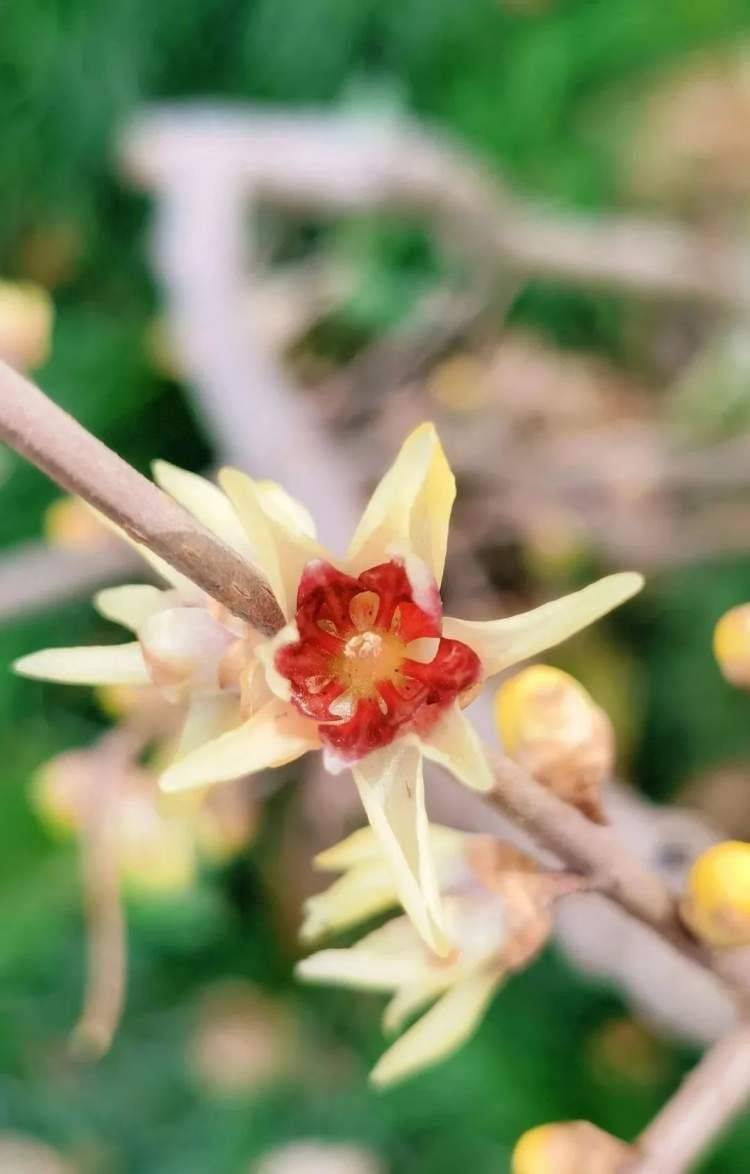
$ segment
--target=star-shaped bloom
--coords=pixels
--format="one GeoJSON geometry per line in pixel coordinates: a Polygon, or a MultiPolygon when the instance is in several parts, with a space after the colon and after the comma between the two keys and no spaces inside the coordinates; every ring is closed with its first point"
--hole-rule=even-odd
{"type": "MultiPolygon", "coordinates": [[[[488,622],[444,618],[440,595],[455,482],[433,426],[425,423],[408,437],[395,461],[376,488],[343,559],[329,554],[318,544],[310,514],[278,487],[229,468],[220,473],[221,490],[196,476],[159,464],[158,481],[203,523],[262,570],[288,623],[268,641],[220,608],[163,561],[143,552],[171,585],[171,593],[145,587],[115,589],[98,597],[99,608],[136,630],[139,642],[117,649],[119,680],[151,681],[189,700],[191,734],[178,758],[161,779],[168,791],[218,782],[293,761],[309,750],[322,747],[329,770],[351,769],[369,820],[381,843],[403,905],[424,940],[439,953],[449,951],[448,929],[430,849],[424,795],[423,760],[436,761],[469,787],[487,791],[493,783],[478,736],[462,712],[485,679],[569,637],[637,592],[643,582],[637,573],[619,573],[525,614],[488,622]],[[211,737],[211,725],[227,731],[211,737]]],[[[23,659],[17,667],[30,675],[97,683],[111,662],[112,649],[43,652],[23,659]]]]}
{"type": "MultiPolygon", "coordinates": [[[[424,1012],[382,1056],[371,1075],[376,1085],[390,1084],[440,1060],[462,1045],[475,1030],[495,992],[510,973],[526,966],[542,947],[552,929],[551,908],[556,899],[579,890],[586,882],[573,874],[540,871],[533,861],[510,845],[486,836],[471,836],[440,825],[430,825],[428,832],[453,949],[448,957],[439,957],[427,948],[408,917],[395,917],[348,948],[323,950],[299,962],[296,973],[305,980],[391,994],[382,1025],[388,1033],[400,1030],[409,1019],[424,1012]]],[[[346,928],[396,905],[398,897],[375,834],[367,827],[315,858],[319,869],[342,873],[325,892],[308,899],[302,937],[308,939],[346,928]]]]}

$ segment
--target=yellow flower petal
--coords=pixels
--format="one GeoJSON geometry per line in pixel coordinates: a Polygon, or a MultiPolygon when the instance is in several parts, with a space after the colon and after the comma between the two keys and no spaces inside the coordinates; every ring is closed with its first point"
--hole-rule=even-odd
{"type": "Polygon", "coordinates": [[[485,970],[473,975],[451,989],[394,1044],[381,1058],[371,1073],[371,1082],[380,1087],[394,1083],[440,1061],[463,1044],[475,1030],[501,980],[501,976],[495,970],[485,970]]]}
{"type": "Polygon", "coordinates": [[[492,675],[541,652],[565,640],[635,595],[643,585],[643,577],[635,572],[623,572],[601,579],[581,590],[550,602],[523,614],[489,622],[469,621],[445,617],[442,636],[462,641],[471,647],[481,659],[485,675],[492,675]]]}
{"type": "Polygon", "coordinates": [[[350,869],[329,886],[326,890],[307,899],[304,906],[305,916],[300,932],[301,940],[310,941],[325,935],[340,932],[396,905],[398,899],[391,870],[378,852],[378,857],[350,869]]]}
{"type": "Polygon", "coordinates": [[[474,728],[458,705],[454,704],[443,716],[434,728],[420,740],[424,756],[444,767],[461,782],[474,789],[484,791],[491,789],[494,781],[490,767],[479,737],[474,728]]]}
{"type": "Polygon", "coordinates": [[[155,460],[152,466],[154,479],[159,486],[187,510],[203,525],[228,545],[242,554],[248,554],[249,543],[242,525],[230,502],[221,490],[205,478],[161,460],[155,460]]]}
{"type": "Polygon", "coordinates": [[[155,586],[144,584],[137,584],[104,589],[95,595],[94,604],[99,613],[106,618],[127,628],[136,633],[145,622],[165,605],[165,593],[155,586]]]}
{"type": "Polygon", "coordinates": [[[178,762],[206,743],[211,742],[231,729],[237,727],[240,723],[238,698],[224,693],[194,697],[189,704],[181,732],[175,757],[178,762]]]}
{"type": "Polygon", "coordinates": [[[254,558],[265,575],[284,614],[288,616],[294,614],[297,591],[303,568],[311,559],[328,557],[319,545],[299,526],[290,524],[290,520],[278,506],[278,496],[259,489],[256,483],[248,476],[236,469],[226,468],[219,475],[220,483],[236,510],[250,544],[254,558]]]}
{"type": "MultiPolygon", "coordinates": [[[[358,829],[336,845],[317,854],[313,861],[315,868],[322,871],[342,872],[359,865],[382,859],[383,854],[381,842],[370,825],[358,829]]],[[[466,834],[446,826],[430,822],[429,827],[429,834],[434,853],[440,858],[451,856],[462,851],[466,834]]]]}
{"type": "Polygon", "coordinates": [[[424,946],[407,917],[402,916],[393,919],[367,935],[351,948],[324,950],[301,961],[296,968],[297,975],[305,980],[378,991],[394,991],[405,985],[416,983],[420,980],[429,962],[424,946]]]}
{"type": "Polygon", "coordinates": [[[452,967],[446,966],[439,970],[426,971],[418,981],[401,987],[387,1005],[383,1017],[382,1025],[385,1033],[389,1035],[401,1030],[406,1021],[447,990],[453,984],[455,976],[452,967]]]}
{"type": "Polygon", "coordinates": [[[412,966],[408,961],[397,956],[377,958],[355,949],[331,949],[316,953],[298,963],[295,969],[295,975],[303,980],[359,989],[390,992],[400,986],[402,982],[412,977],[412,966]]]}
{"type": "Polygon", "coordinates": [[[262,666],[266,682],[271,692],[281,700],[289,702],[291,696],[291,682],[276,669],[275,658],[280,649],[290,644],[296,643],[299,638],[299,631],[295,622],[290,622],[269,640],[257,645],[255,649],[255,656],[262,666]]]}
{"type": "Polygon", "coordinates": [[[278,522],[300,533],[313,540],[317,537],[315,521],[307,508],[276,482],[268,480],[262,480],[255,483],[264,511],[278,522]]]}
{"type": "Polygon", "coordinates": [[[426,423],[414,430],[404,443],[395,461],[376,487],[357,528],[347,554],[347,564],[352,573],[357,573],[384,560],[388,548],[402,548],[414,554],[426,564],[438,585],[443,577],[450,514],[455,496],[455,482],[433,424],[426,423]]]}
{"type": "Polygon", "coordinates": [[[213,740],[203,744],[167,769],[160,779],[162,790],[173,791],[225,781],[290,762],[319,745],[314,725],[282,703],[274,700],[257,712],[248,721],[213,740]]]}
{"type": "Polygon", "coordinates": [[[385,857],[393,871],[394,882],[402,905],[425,942],[437,953],[444,954],[449,950],[444,924],[444,916],[433,854],[431,848],[425,802],[421,751],[417,746],[403,739],[363,758],[351,768],[370,824],[380,840],[385,857]]]}
{"type": "Polygon", "coordinates": [[[13,670],[24,676],[64,683],[88,685],[129,684],[142,685],[150,683],[150,676],[144,661],[139,643],[135,642],[120,645],[104,646],[85,646],[42,650],[20,658],[14,663],[13,670]]]}

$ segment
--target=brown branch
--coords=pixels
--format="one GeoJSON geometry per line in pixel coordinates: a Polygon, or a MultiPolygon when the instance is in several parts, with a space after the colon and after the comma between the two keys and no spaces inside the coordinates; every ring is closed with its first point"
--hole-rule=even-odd
{"type": "Polygon", "coordinates": [[[598,891],[616,903],[628,913],[657,932],[695,963],[721,979],[737,1002],[743,1006],[750,1002],[750,978],[742,961],[729,954],[710,954],[685,929],[680,919],[676,900],[667,887],[655,873],[642,865],[624,849],[611,829],[593,824],[577,810],[540,785],[524,770],[506,757],[497,756],[494,762],[495,787],[486,797],[491,804],[516,822],[541,845],[555,853],[570,866],[596,879],[598,891]]]}
{"type": "Polygon", "coordinates": [[[90,753],[87,764],[86,816],[81,838],[81,864],[86,920],[86,982],[81,1013],[70,1039],[71,1053],[75,1058],[85,1061],[98,1059],[108,1050],[120,1020],[125,996],[126,972],[126,930],[120,883],[120,866],[115,841],[116,802],[123,770],[141,749],[144,739],[126,727],[116,728],[104,736],[90,753]]]}
{"type": "Polygon", "coordinates": [[[6,364],[0,361],[0,437],[67,490],[85,499],[123,529],[131,538],[149,548],[235,614],[265,634],[272,634],[284,624],[282,615],[269,588],[249,564],[203,529],[190,515],[78,423],[34,385],[6,364]]]}
{"type": "Polygon", "coordinates": [[[317,113],[279,113],[253,108],[214,105],[179,109],[164,106],[146,114],[131,126],[122,143],[122,158],[130,177],[147,186],[162,186],[193,161],[212,157],[212,181],[221,185],[237,179],[265,198],[294,207],[316,207],[344,213],[388,207],[431,218],[455,251],[461,250],[469,260],[529,277],[539,276],[631,291],[642,296],[684,300],[731,309],[750,307],[750,253],[736,242],[669,222],[610,215],[597,217],[549,213],[519,199],[498,176],[454,143],[415,124],[371,121],[365,129],[361,119],[317,113]]]}
{"type": "Polygon", "coordinates": [[[113,543],[111,548],[94,551],[71,551],[51,548],[42,542],[27,542],[10,549],[0,560],[0,622],[37,608],[42,609],[90,592],[96,588],[133,573],[141,564],[134,551],[122,543],[113,543]]]}
{"type": "Polygon", "coordinates": [[[710,1049],[688,1075],[674,1095],[641,1135],[637,1144],[643,1157],[627,1168],[628,1174],[682,1174],[689,1170],[718,1134],[744,1106],[750,1096],[750,1024],[744,1022],[710,1049]]]}

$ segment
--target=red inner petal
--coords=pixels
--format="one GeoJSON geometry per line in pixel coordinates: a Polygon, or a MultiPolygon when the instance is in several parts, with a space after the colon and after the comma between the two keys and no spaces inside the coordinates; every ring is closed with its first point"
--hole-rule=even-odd
{"type": "Polygon", "coordinates": [[[403,562],[395,559],[369,569],[354,578],[319,560],[307,564],[299,584],[296,620],[300,640],[279,650],[275,661],[278,671],[289,680],[293,701],[301,711],[319,722],[319,736],[348,760],[354,761],[394,740],[401,733],[411,729],[424,734],[453,700],[480,679],[481,667],[477,655],[461,642],[440,638],[440,604],[435,586],[435,606],[430,615],[413,600],[413,589],[403,562]],[[376,593],[379,601],[365,649],[350,612],[351,600],[364,591],[376,593]],[[436,655],[427,665],[407,657],[406,644],[423,637],[439,637],[436,655]],[[345,690],[352,691],[353,716],[338,720],[330,711],[330,706],[345,690]],[[380,668],[385,679],[377,679],[380,668]],[[403,660],[398,650],[403,647],[403,660]]]}

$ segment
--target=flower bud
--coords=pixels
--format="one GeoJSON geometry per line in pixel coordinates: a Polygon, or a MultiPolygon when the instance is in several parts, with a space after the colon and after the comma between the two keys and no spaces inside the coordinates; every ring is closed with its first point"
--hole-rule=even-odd
{"type": "Polygon", "coordinates": [[[750,843],[735,841],[725,841],[710,848],[697,858],[689,873],[686,893],[681,906],[683,919],[697,937],[711,946],[719,948],[734,948],[750,945],[750,843]]]}
{"type": "Polygon", "coordinates": [[[46,290],[31,283],[16,283],[0,281],[0,357],[19,370],[26,370],[40,366],[46,359],[49,352],[53,318],[53,304],[46,290]]]}
{"type": "Polygon", "coordinates": [[[732,684],[742,688],[750,688],[750,604],[742,604],[731,609],[722,616],[716,625],[713,638],[714,654],[724,677],[732,684]]]}
{"type": "Polygon", "coordinates": [[[617,1174],[626,1162],[635,1158],[634,1150],[618,1139],[585,1121],[543,1124],[524,1133],[517,1143],[512,1156],[512,1174],[617,1174]]]}
{"type": "Polygon", "coordinates": [[[495,721],[506,752],[529,771],[540,782],[596,822],[603,822],[599,792],[602,783],[612,770],[614,755],[614,736],[608,716],[592,699],[579,683],[566,673],[549,665],[533,665],[506,681],[497,692],[495,702],[495,721]]]}
{"type": "Polygon", "coordinates": [[[42,764],[35,773],[32,780],[31,798],[34,809],[45,826],[53,835],[64,836],[79,832],[85,819],[86,802],[91,782],[90,758],[86,751],[67,751],[42,764]]]}
{"type": "Polygon", "coordinates": [[[56,499],[45,511],[44,520],[44,535],[50,545],[77,553],[90,553],[102,551],[112,544],[113,536],[91,510],[78,497],[67,496],[56,499]]]}

